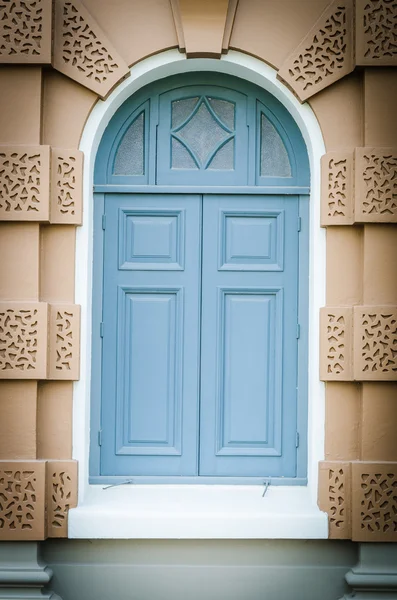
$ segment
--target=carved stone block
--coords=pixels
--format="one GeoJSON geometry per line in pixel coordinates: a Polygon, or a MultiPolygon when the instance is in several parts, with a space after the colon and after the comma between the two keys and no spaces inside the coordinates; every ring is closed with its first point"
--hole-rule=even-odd
{"type": "Polygon", "coordinates": [[[55,69],[98,94],[101,98],[105,97],[117,83],[129,74],[129,70],[124,61],[116,51],[101,29],[83,5],[79,0],[57,0],[55,4],[54,45],[53,65],[55,69]]]}
{"type": "Polygon", "coordinates": [[[356,148],[355,155],[355,219],[359,222],[397,223],[397,148],[368,148],[356,148]]]}
{"type": "Polygon", "coordinates": [[[78,462],[71,460],[65,461],[47,461],[47,533],[48,537],[62,538],[67,536],[67,522],[69,509],[77,506],[77,470],[78,462]]]}
{"type": "Polygon", "coordinates": [[[52,8],[52,0],[3,0],[0,4],[0,63],[41,63],[51,63],[52,8]]]}
{"type": "Polygon", "coordinates": [[[277,77],[282,80],[291,88],[298,98],[302,102],[353,71],[354,67],[353,36],[353,13],[351,0],[335,0],[326,9],[313,27],[299,45],[281,66],[277,77]]]}
{"type": "Polygon", "coordinates": [[[48,371],[48,379],[53,380],[77,380],[79,376],[80,309],[78,305],[60,304],[51,304],[49,311],[49,348],[48,371]]]}
{"type": "Polygon", "coordinates": [[[331,462],[319,462],[319,506],[321,510],[328,513],[329,519],[329,537],[332,539],[351,539],[351,463],[347,462],[331,462]]]}
{"type": "Polygon", "coordinates": [[[356,0],[356,63],[363,66],[374,65],[386,66],[391,65],[397,65],[397,43],[396,39],[397,23],[397,0],[356,0]]]}
{"type": "Polygon", "coordinates": [[[45,461],[0,461],[0,541],[11,540],[15,541],[22,540],[45,540],[46,531],[45,508],[45,461]]]}
{"type": "Polygon", "coordinates": [[[81,224],[82,212],[82,180],[83,158],[82,152],[75,150],[67,150],[56,148],[51,148],[51,189],[50,212],[50,222],[56,224],[81,224]]]}
{"type": "Polygon", "coordinates": [[[330,152],[324,155],[321,160],[321,173],[322,181],[321,204],[321,226],[336,225],[351,225],[354,221],[354,196],[353,153],[340,151],[341,152],[330,152]]]}
{"type": "Polygon", "coordinates": [[[352,356],[353,333],[352,329],[353,319],[353,312],[351,307],[326,307],[321,309],[320,314],[320,378],[324,381],[349,381],[353,379],[352,356]]]}
{"type": "Polygon", "coordinates": [[[21,221],[48,221],[49,215],[49,187],[50,151],[49,146],[0,146],[0,220],[21,221]]]}
{"type": "Polygon", "coordinates": [[[46,379],[47,342],[47,319],[48,307],[47,303],[21,302],[0,302],[0,379],[46,379]]]}
{"type": "Polygon", "coordinates": [[[383,381],[397,380],[397,306],[355,306],[354,311],[354,378],[359,381],[374,380],[383,381]]]}
{"type": "Polygon", "coordinates": [[[352,537],[354,541],[367,542],[397,542],[397,462],[388,463],[366,462],[357,462],[352,464],[352,537]]]}

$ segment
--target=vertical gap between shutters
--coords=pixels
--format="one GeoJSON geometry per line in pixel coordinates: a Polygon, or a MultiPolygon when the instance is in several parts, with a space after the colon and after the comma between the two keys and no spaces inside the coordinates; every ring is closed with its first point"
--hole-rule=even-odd
{"type": "Polygon", "coordinates": [[[196,465],[198,478],[200,475],[200,451],[201,445],[200,441],[201,423],[201,366],[202,344],[202,331],[203,317],[202,310],[203,304],[202,300],[203,280],[203,233],[204,217],[203,213],[204,209],[204,195],[201,195],[200,212],[200,254],[199,277],[200,284],[199,287],[200,304],[199,315],[199,349],[198,360],[199,364],[198,393],[198,405],[197,428],[197,461],[196,465]]]}

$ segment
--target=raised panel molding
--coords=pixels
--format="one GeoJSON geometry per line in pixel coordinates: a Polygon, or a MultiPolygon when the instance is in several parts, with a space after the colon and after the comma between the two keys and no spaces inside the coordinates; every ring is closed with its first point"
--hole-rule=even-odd
{"type": "Polygon", "coordinates": [[[50,211],[50,222],[54,224],[81,224],[82,218],[82,185],[83,163],[83,155],[81,151],[67,149],[51,148],[51,188],[50,211]]]}
{"type": "Polygon", "coordinates": [[[59,538],[67,537],[67,522],[69,509],[77,506],[77,480],[78,462],[71,460],[65,461],[48,461],[46,465],[47,519],[47,533],[48,537],[59,538]]]}
{"type": "Polygon", "coordinates": [[[355,213],[357,222],[397,223],[397,148],[380,148],[364,147],[355,149],[355,213]]]}
{"type": "Polygon", "coordinates": [[[355,306],[354,311],[354,376],[356,380],[361,381],[371,380],[384,381],[397,380],[397,306],[355,306]]]}
{"type": "Polygon", "coordinates": [[[47,64],[51,63],[52,25],[52,0],[4,0],[0,5],[0,63],[17,64],[47,64]]]}
{"type": "Polygon", "coordinates": [[[352,464],[352,540],[363,542],[397,542],[397,462],[357,462],[352,464]]]}
{"type": "Polygon", "coordinates": [[[0,541],[39,540],[45,539],[46,535],[45,504],[45,461],[0,461],[0,541]]]}
{"type": "Polygon", "coordinates": [[[294,51],[285,61],[278,72],[278,78],[285,82],[293,91],[301,102],[306,100],[321,90],[342,78],[354,70],[353,19],[353,5],[352,0],[333,1],[326,9],[313,27],[294,51]]]}
{"type": "Polygon", "coordinates": [[[47,322],[48,304],[39,302],[0,302],[0,379],[46,379],[47,337],[47,322]]]}
{"type": "Polygon", "coordinates": [[[321,203],[321,226],[334,225],[350,225],[354,223],[354,175],[353,152],[345,151],[336,151],[325,154],[321,159],[321,176],[322,180],[321,203]]]}
{"type": "Polygon", "coordinates": [[[351,539],[351,463],[347,462],[328,461],[319,463],[319,496],[318,503],[321,510],[328,513],[329,517],[329,535],[330,539],[351,539]]]}
{"type": "Polygon", "coordinates": [[[397,19],[397,0],[356,0],[356,64],[363,66],[382,66],[397,65],[397,46],[396,41],[397,19]]]}
{"type": "Polygon", "coordinates": [[[7,221],[49,221],[49,205],[50,183],[49,179],[50,169],[50,147],[43,146],[0,146],[0,221],[7,221]]]}
{"type": "Polygon", "coordinates": [[[54,15],[54,38],[53,65],[55,69],[93,91],[103,98],[108,94],[115,85],[130,73],[127,65],[111,44],[93,18],[79,0],[56,0],[54,15]]]}
{"type": "Polygon", "coordinates": [[[53,380],[79,380],[80,334],[80,307],[76,305],[60,304],[51,304],[49,307],[49,346],[48,369],[48,379],[53,380]]]}
{"type": "Polygon", "coordinates": [[[326,307],[321,309],[320,314],[320,326],[321,330],[320,345],[320,379],[324,381],[349,381],[353,379],[353,366],[352,362],[353,354],[353,311],[352,307],[326,307]]]}

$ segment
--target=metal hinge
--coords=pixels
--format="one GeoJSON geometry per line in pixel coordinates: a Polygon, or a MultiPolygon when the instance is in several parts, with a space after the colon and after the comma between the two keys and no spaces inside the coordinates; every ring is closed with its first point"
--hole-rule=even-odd
{"type": "Polygon", "coordinates": [[[300,437],[299,432],[296,432],[296,441],[295,443],[297,449],[299,446],[300,441],[300,437]]]}
{"type": "Polygon", "coordinates": [[[301,230],[301,224],[302,222],[301,217],[298,217],[297,227],[297,231],[300,232],[301,230]]]}
{"type": "Polygon", "coordinates": [[[100,337],[103,338],[104,334],[104,324],[102,321],[100,324],[100,337]]]}
{"type": "Polygon", "coordinates": [[[300,324],[297,324],[296,331],[296,339],[299,339],[300,337],[300,324]]]}
{"type": "Polygon", "coordinates": [[[101,428],[98,432],[98,445],[101,446],[102,444],[102,432],[101,428]]]}
{"type": "Polygon", "coordinates": [[[106,215],[104,215],[106,214],[102,215],[102,229],[105,230],[106,228],[106,215]]]}

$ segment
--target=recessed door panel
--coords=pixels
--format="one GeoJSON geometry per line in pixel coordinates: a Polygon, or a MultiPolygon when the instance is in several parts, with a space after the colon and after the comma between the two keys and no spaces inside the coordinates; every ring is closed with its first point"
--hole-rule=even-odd
{"type": "Polygon", "coordinates": [[[298,198],[282,196],[215,196],[204,196],[203,213],[202,330],[200,424],[200,476],[258,477],[279,476],[292,477],[296,475],[296,424],[298,271],[298,198]]]}

